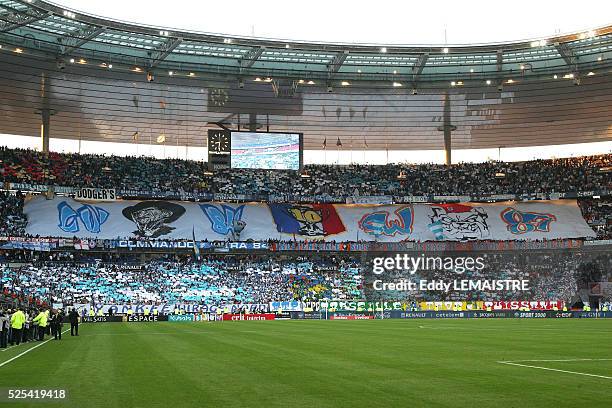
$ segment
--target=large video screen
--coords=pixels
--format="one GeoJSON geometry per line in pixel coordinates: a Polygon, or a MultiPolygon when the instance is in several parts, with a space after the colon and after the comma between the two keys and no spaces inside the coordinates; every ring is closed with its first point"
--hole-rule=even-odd
{"type": "Polygon", "coordinates": [[[292,170],[299,170],[301,165],[301,134],[293,133],[237,132],[232,132],[231,139],[231,168],[267,169],[292,170]]]}

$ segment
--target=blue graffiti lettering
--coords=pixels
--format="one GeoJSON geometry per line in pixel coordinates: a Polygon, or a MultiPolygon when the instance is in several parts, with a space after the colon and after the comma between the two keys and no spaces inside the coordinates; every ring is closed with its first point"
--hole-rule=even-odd
{"type": "Polygon", "coordinates": [[[62,201],[57,206],[58,210],[59,222],[58,227],[65,232],[74,233],[80,231],[80,227],[79,220],[83,225],[88,232],[95,233],[100,233],[101,227],[109,218],[109,212],[102,208],[87,204],[80,207],[75,211],[71,206],[64,201],[62,201]]]}
{"type": "Polygon", "coordinates": [[[507,229],[513,234],[518,235],[533,232],[549,232],[551,223],[557,220],[555,215],[545,213],[523,212],[508,206],[501,214],[501,218],[507,225],[507,229]]]}
{"type": "Polygon", "coordinates": [[[395,210],[396,219],[390,219],[390,215],[388,211],[381,211],[365,214],[359,222],[359,228],[369,234],[376,235],[394,236],[397,234],[404,235],[408,235],[412,232],[413,222],[413,214],[412,207],[406,206],[395,210]]]}
{"type": "Polygon", "coordinates": [[[238,221],[241,221],[245,205],[241,205],[235,209],[225,204],[221,204],[221,210],[218,206],[210,204],[199,204],[202,210],[211,223],[211,227],[214,232],[222,235],[226,235],[234,233],[235,226],[238,221]]]}

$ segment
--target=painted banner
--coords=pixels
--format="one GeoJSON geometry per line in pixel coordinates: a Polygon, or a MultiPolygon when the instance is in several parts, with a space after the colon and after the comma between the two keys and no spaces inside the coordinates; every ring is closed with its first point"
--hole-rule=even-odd
{"type": "Polygon", "coordinates": [[[594,237],[595,233],[586,223],[575,200],[520,202],[431,204],[374,205],[262,203],[231,203],[216,202],[202,203],[154,200],[146,201],[84,202],[61,196],[48,200],[40,195],[27,201],[23,210],[28,219],[26,233],[35,236],[69,237],[107,239],[224,241],[311,240],[343,242],[354,241],[400,242],[405,241],[546,240],[594,237]]]}

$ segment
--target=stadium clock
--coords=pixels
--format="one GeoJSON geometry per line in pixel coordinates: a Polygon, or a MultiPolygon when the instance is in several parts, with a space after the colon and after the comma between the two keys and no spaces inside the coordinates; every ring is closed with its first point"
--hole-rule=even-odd
{"type": "Polygon", "coordinates": [[[231,131],[213,129],[215,130],[208,130],[208,161],[210,170],[230,167],[231,161],[231,131]]]}
{"type": "Polygon", "coordinates": [[[209,153],[220,154],[231,154],[231,134],[229,131],[219,130],[209,130],[208,135],[208,145],[209,153]]]}
{"type": "Polygon", "coordinates": [[[227,102],[229,98],[227,91],[223,89],[212,89],[211,92],[210,97],[210,101],[214,106],[219,107],[224,107],[227,102]]]}

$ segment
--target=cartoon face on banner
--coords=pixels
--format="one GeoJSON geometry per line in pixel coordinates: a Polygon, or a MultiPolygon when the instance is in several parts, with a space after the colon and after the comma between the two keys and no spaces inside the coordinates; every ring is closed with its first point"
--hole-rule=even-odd
{"type": "Polygon", "coordinates": [[[345,228],[334,206],[330,204],[307,204],[303,205],[285,204],[269,204],[278,232],[293,234],[312,237],[317,236],[326,236],[332,234],[337,234],[345,231],[345,228]]]}
{"type": "Polygon", "coordinates": [[[397,234],[404,235],[410,235],[413,227],[413,210],[411,206],[402,206],[394,211],[392,216],[389,211],[377,211],[365,214],[358,223],[358,227],[363,231],[374,236],[379,236],[381,235],[393,237],[397,234]]]}
{"type": "Polygon", "coordinates": [[[100,207],[89,205],[90,204],[83,205],[76,210],[73,209],[66,201],[62,201],[57,205],[59,222],[58,226],[63,232],[75,233],[80,231],[80,224],[82,223],[84,228],[89,232],[97,234],[101,232],[101,227],[107,220],[109,216],[109,212],[100,207]]]}
{"type": "Polygon", "coordinates": [[[122,210],[122,214],[137,225],[137,230],[132,232],[137,236],[144,237],[155,238],[169,233],[175,228],[165,225],[175,221],[181,217],[186,211],[184,207],[174,203],[162,201],[150,201],[146,202],[141,202],[135,205],[127,207],[122,210]]]}
{"type": "Polygon", "coordinates": [[[243,212],[246,205],[241,205],[235,208],[225,204],[218,205],[208,204],[199,204],[200,207],[210,222],[212,230],[218,234],[229,236],[234,240],[239,240],[241,232],[246,227],[246,222],[242,220],[243,212]]]}
{"type": "Polygon", "coordinates": [[[488,216],[482,207],[475,207],[459,204],[442,204],[430,206],[431,212],[430,216],[431,224],[428,225],[430,229],[435,235],[437,240],[474,240],[487,238],[490,234],[489,228],[487,222],[488,216]]]}
{"type": "Polygon", "coordinates": [[[507,224],[508,231],[516,235],[524,234],[530,232],[549,232],[551,223],[557,220],[555,215],[546,213],[523,212],[511,207],[509,207],[502,211],[501,216],[502,220],[507,224]]]}
{"type": "Polygon", "coordinates": [[[325,235],[322,221],[323,219],[323,215],[321,210],[308,207],[294,206],[288,210],[289,214],[300,224],[299,229],[299,234],[310,236],[325,235]]]}

